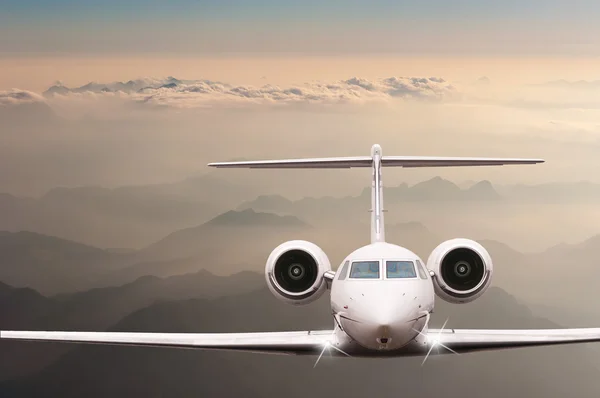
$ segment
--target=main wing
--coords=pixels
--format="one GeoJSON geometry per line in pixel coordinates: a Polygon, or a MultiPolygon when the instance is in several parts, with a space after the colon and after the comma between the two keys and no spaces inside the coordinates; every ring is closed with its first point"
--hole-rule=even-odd
{"type": "Polygon", "coordinates": [[[240,333],[147,333],[125,332],[78,332],[56,331],[0,331],[0,340],[18,340],[94,344],[142,346],[196,349],[229,350],[253,352],[288,354],[303,354],[318,353],[329,342],[333,340],[333,330],[318,331],[274,332],[240,333]]]}
{"type": "MultiPolygon", "coordinates": [[[[600,328],[577,328],[573,329],[544,329],[488,330],[466,329],[429,329],[427,333],[427,339],[429,343],[429,347],[439,345],[460,353],[469,352],[535,346],[596,342],[600,341],[600,328]]],[[[441,347],[439,351],[445,351],[441,347]]]]}
{"type": "MultiPolygon", "coordinates": [[[[0,331],[0,340],[16,340],[133,346],[166,347],[188,349],[225,350],[277,354],[319,354],[327,344],[334,342],[333,330],[315,331],[239,333],[152,333],[118,332],[0,331]]],[[[481,329],[429,329],[426,335],[428,343],[422,350],[441,347],[431,354],[442,354],[450,352],[464,353],[480,351],[516,348],[522,347],[596,342],[600,341],[600,328],[574,329],[489,330],[481,329]]]]}

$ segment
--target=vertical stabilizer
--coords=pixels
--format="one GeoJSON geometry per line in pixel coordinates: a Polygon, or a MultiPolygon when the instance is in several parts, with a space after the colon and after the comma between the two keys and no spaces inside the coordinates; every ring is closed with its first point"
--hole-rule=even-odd
{"type": "Polygon", "coordinates": [[[371,148],[372,164],[372,188],[371,199],[372,203],[371,210],[371,243],[381,242],[385,241],[383,207],[383,191],[381,175],[381,167],[382,151],[380,146],[376,144],[371,148]]]}

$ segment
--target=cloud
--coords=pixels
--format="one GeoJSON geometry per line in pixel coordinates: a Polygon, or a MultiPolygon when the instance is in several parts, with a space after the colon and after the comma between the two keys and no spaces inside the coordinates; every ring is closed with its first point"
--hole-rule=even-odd
{"type": "Polygon", "coordinates": [[[542,84],[536,85],[539,86],[553,88],[571,89],[588,90],[596,90],[600,88],[600,80],[592,81],[581,80],[577,81],[557,80],[554,81],[550,81],[542,84]]]}
{"type": "MultiPolygon", "coordinates": [[[[55,113],[42,96],[36,93],[19,89],[13,89],[6,91],[0,91],[0,125],[11,125],[19,128],[29,126],[33,123],[43,123],[47,124],[57,122],[57,118],[55,113]]],[[[11,129],[11,134],[13,133],[15,129],[11,129]]]]}
{"type": "Polygon", "coordinates": [[[491,83],[491,81],[489,77],[485,76],[480,76],[475,82],[476,85],[485,86],[489,86],[491,83]]]}
{"type": "Polygon", "coordinates": [[[28,104],[37,103],[41,103],[45,102],[44,98],[40,95],[34,92],[17,89],[14,89],[6,91],[0,91],[0,106],[12,106],[28,104]]]}
{"type": "Polygon", "coordinates": [[[355,77],[347,80],[331,82],[315,82],[283,87],[272,85],[265,85],[258,87],[247,85],[237,86],[209,80],[180,80],[173,77],[164,79],[148,78],[104,84],[93,82],[77,88],[68,88],[59,82],[43,93],[47,99],[64,99],[70,97],[116,97],[128,99],[135,103],[180,108],[223,106],[234,106],[252,104],[324,104],[363,103],[377,101],[389,101],[397,98],[430,102],[438,102],[459,97],[459,91],[451,84],[440,78],[391,77],[372,81],[355,77]]]}

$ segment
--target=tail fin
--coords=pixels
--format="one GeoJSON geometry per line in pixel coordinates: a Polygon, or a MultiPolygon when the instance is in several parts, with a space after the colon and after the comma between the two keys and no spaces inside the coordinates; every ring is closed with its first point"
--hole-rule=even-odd
{"type": "Polygon", "coordinates": [[[542,159],[491,158],[451,157],[396,156],[382,156],[382,151],[380,145],[373,145],[370,156],[315,158],[271,160],[209,163],[208,166],[219,168],[266,168],[275,169],[298,168],[317,168],[322,169],[339,168],[372,167],[372,196],[371,239],[372,243],[385,241],[383,214],[383,198],[381,172],[381,167],[446,167],[469,166],[491,166],[544,163],[542,159]]]}

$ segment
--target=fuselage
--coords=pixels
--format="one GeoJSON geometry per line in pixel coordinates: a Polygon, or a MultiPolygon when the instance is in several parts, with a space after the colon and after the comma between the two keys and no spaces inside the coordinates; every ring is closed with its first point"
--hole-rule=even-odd
{"type": "Polygon", "coordinates": [[[431,278],[422,260],[413,252],[403,247],[384,242],[376,242],[360,248],[349,254],[339,266],[331,286],[331,308],[339,332],[349,341],[357,343],[361,348],[380,352],[398,350],[415,341],[427,326],[429,315],[433,310],[435,294],[431,278]]]}

